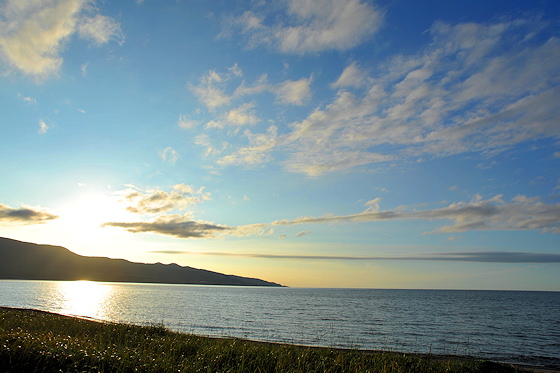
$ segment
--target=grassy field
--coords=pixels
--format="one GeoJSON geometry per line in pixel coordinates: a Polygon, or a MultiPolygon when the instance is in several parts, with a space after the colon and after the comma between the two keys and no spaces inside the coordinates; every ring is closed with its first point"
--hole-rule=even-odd
{"type": "Polygon", "coordinates": [[[235,339],[211,338],[172,332],[161,325],[141,326],[122,324],[103,323],[32,310],[0,308],[0,372],[482,372],[515,372],[520,371],[514,366],[474,360],[450,359],[382,352],[365,352],[264,343],[235,339]]]}

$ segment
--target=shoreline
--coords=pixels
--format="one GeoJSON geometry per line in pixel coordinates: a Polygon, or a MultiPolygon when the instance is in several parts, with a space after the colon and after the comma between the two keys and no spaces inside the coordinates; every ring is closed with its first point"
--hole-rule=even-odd
{"type": "MultiPolygon", "coordinates": [[[[524,372],[551,373],[560,373],[560,368],[555,366],[541,366],[526,364],[516,364],[479,358],[472,356],[467,356],[448,354],[414,353],[394,351],[378,350],[360,350],[344,348],[309,346],[272,342],[254,341],[241,338],[201,336],[172,331],[168,329],[163,325],[159,325],[155,324],[146,326],[115,322],[113,322],[75,315],[67,315],[31,308],[24,308],[6,307],[0,306],[0,312],[5,313],[12,313],[22,315],[26,314],[31,315],[42,315],[47,318],[51,318],[58,317],[66,320],[72,322],[71,320],[95,323],[101,327],[108,326],[115,326],[143,328],[144,327],[157,329],[161,332],[166,332],[182,336],[222,342],[235,341],[274,348],[286,348],[303,349],[320,353],[331,352],[350,355],[355,354],[359,354],[367,356],[386,355],[400,356],[404,358],[423,359],[444,364],[450,364],[463,363],[468,364],[480,362],[484,363],[486,367],[484,371],[491,372],[496,370],[503,371],[499,367],[507,366],[514,367],[515,371],[524,372]]],[[[5,331],[0,329],[1,333],[5,331]]]]}

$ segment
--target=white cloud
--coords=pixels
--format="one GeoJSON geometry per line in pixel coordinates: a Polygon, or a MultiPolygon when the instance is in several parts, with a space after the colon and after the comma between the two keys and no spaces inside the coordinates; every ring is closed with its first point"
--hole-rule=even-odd
{"type": "Polygon", "coordinates": [[[370,4],[356,0],[341,1],[333,0],[292,0],[287,3],[286,15],[287,19],[276,24],[266,25],[262,16],[250,11],[246,12],[234,21],[235,26],[241,33],[247,35],[249,48],[261,44],[266,44],[282,52],[303,54],[328,50],[348,50],[358,45],[377,31],[381,24],[383,17],[381,12],[370,4]]]}
{"type": "Polygon", "coordinates": [[[270,153],[276,145],[278,137],[278,128],[275,126],[270,126],[266,133],[258,134],[254,134],[247,129],[244,133],[249,140],[250,146],[244,147],[239,149],[233,153],[223,157],[216,162],[220,165],[239,165],[253,167],[262,165],[270,161],[271,156],[270,153]]]}
{"type": "MultiPolygon", "coordinates": [[[[191,85],[190,89],[208,109],[213,110],[224,105],[228,105],[231,101],[232,97],[226,94],[223,88],[226,82],[232,78],[232,76],[237,76],[237,71],[221,74],[211,69],[207,74],[201,77],[198,85],[191,85]]],[[[232,67],[230,71],[234,68],[232,67]]]]}
{"type": "MultiPolygon", "coordinates": [[[[312,94],[310,85],[312,81],[312,77],[295,80],[287,80],[274,84],[269,82],[266,74],[261,75],[254,84],[247,84],[245,80],[242,80],[242,71],[236,63],[224,73],[220,73],[215,70],[211,70],[201,77],[197,85],[191,85],[190,89],[197,97],[210,111],[214,112],[221,107],[228,106],[233,102],[244,97],[252,96],[266,92],[276,95],[276,102],[287,105],[302,105],[310,99],[312,94]]],[[[222,115],[222,118],[211,124],[210,127],[225,127],[225,122],[236,123],[248,119],[245,112],[255,106],[250,103],[243,103],[240,107],[222,115]]],[[[192,127],[196,122],[185,120],[185,127],[192,127]]],[[[250,124],[254,124],[256,118],[249,119],[250,124]]]]}
{"type": "Polygon", "coordinates": [[[0,26],[0,45],[2,49],[2,58],[10,65],[26,74],[40,76],[57,72],[63,60],[59,54],[63,43],[74,31],[77,20],[76,16],[82,6],[82,2],[76,0],[54,1],[36,2],[37,1],[13,0],[4,2],[2,10],[3,20],[0,26]]]}
{"type": "MultiPolygon", "coordinates": [[[[260,143],[240,148],[217,162],[222,165],[261,165],[271,160],[271,151],[283,151],[283,165],[289,171],[316,177],[328,172],[342,171],[381,162],[421,159],[426,156],[442,157],[469,152],[478,152],[492,155],[528,140],[560,137],[560,128],[557,124],[560,110],[560,67],[560,37],[536,37],[534,30],[546,29],[538,18],[489,24],[472,23],[452,25],[437,23],[428,31],[433,41],[416,54],[395,56],[379,64],[370,76],[353,61],[330,86],[339,90],[330,102],[313,110],[306,118],[289,124],[286,131],[272,140],[259,137],[260,143]],[[361,88],[351,92],[346,88],[361,88]]],[[[255,94],[270,93],[276,95],[275,103],[301,105],[310,99],[312,77],[273,83],[263,74],[253,85],[242,81],[236,85],[231,79],[242,77],[235,67],[222,74],[212,71],[201,79],[202,94],[201,101],[208,101],[207,94],[221,106],[255,94]]],[[[256,124],[257,119],[252,104],[244,103],[236,109],[223,110],[208,124],[208,128],[256,124]]],[[[315,3],[305,1],[291,14],[302,19],[313,18],[317,7],[305,7],[315,3]]],[[[263,20],[245,15],[245,19],[252,19],[252,26],[246,30],[267,30],[263,20]]],[[[212,102],[208,108],[215,109],[218,105],[212,102]]],[[[329,5],[323,12],[330,13],[329,5]]],[[[207,147],[208,153],[216,148],[207,147]]],[[[248,138],[252,132],[244,132],[248,138]]]]}
{"type": "Polygon", "coordinates": [[[235,236],[239,237],[258,236],[262,236],[271,233],[269,229],[269,224],[254,223],[256,224],[250,224],[236,227],[232,227],[228,230],[221,232],[221,236],[235,236]]]}
{"type": "Polygon", "coordinates": [[[257,124],[260,120],[255,114],[254,109],[253,111],[255,105],[252,103],[246,103],[234,109],[230,110],[223,114],[220,118],[211,121],[206,124],[206,129],[215,128],[224,128],[230,126],[240,126],[253,125],[257,124]]]}
{"type": "Polygon", "coordinates": [[[205,149],[204,154],[203,152],[204,157],[207,157],[213,155],[219,155],[227,146],[227,144],[223,144],[221,149],[220,149],[216,147],[212,144],[211,140],[207,134],[202,134],[195,137],[194,142],[197,145],[204,147],[205,149]]]}
{"type": "Polygon", "coordinates": [[[49,127],[43,120],[39,120],[39,128],[38,132],[41,134],[43,134],[47,132],[49,128],[49,127]]]}
{"type": "Polygon", "coordinates": [[[380,207],[381,197],[380,199],[379,197],[372,200],[366,202],[364,205],[369,207],[366,210],[366,212],[375,212],[379,211],[380,207]]]}
{"type": "Polygon", "coordinates": [[[80,16],[82,12],[93,9],[87,1],[77,0],[46,0],[42,1],[24,0],[8,0],[2,6],[0,13],[4,14],[0,24],[0,57],[11,68],[18,70],[23,73],[41,79],[57,73],[63,61],[61,53],[66,42],[77,32],[79,36],[83,36],[92,39],[98,44],[103,44],[113,37],[118,32],[122,36],[118,23],[107,17],[98,15],[92,17],[80,16]],[[78,31],[83,28],[83,32],[78,31]]]}
{"type": "Polygon", "coordinates": [[[227,69],[234,76],[238,77],[242,77],[243,76],[243,72],[241,68],[239,67],[237,63],[234,64],[234,65],[227,69]]]}
{"type": "Polygon", "coordinates": [[[256,95],[261,93],[274,90],[274,86],[268,82],[268,78],[267,74],[262,74],[253,85],[247,85],[245,81],[242,81],[237,87],[233,93],[233,96],[239,98],[239,97],[256,95]]]}
{"type": "Polygon", "coordinates": [[[177,123],[180,128],[186,129],[190,129],[194,128],[200,124],[200,121],[197,121],[189,118],[189,116],[184,114],[181,114],[178,119],[177,123]]]}
{"type": "Polygon", "coordinates": [[[134,213],[143,214],[156,214],[178,209],[183,209],[210,198],[210,194],[203,191],[203,188],[196,190],[191,186],[186,184],[176,184],[169,193],[158,189],[152,189],[145,191],[140,190],[137,188],[130,188],[121,192],[123,199],[128,205],[127,210],[134,213]]]}
{"type": "Polygon", "coordinates": [[[307,145],[298,144],[298,148],[291,153],[289,158],[285,163],[286,169],[291,172],[300,173],[313,177],[317,177],[326,173],[349,169],[359,166],[388,161],[394,158],[392,156],[362,151],[350,151],[334,149],[329,149],[328,146],[324,147],[319,144],[308,142],[307,145]]]}
{"type": "Polygon", "coordinates": [[[17,96],[23,100],[25,102],[29,104],[33,105],[37,103],[36,99],[35,99],[31,97],[25,96],[21,94],[18,93],[17,96]]]}
{"type": "Polygon", "coordinates": [[[166,147],[160,154],[160,156],[163,162],[168,162],[174,164],[178,161],[179,157],[179,154],[174,149],[170,147],[166,147]]]}
{"type": "Polygon", "coordinates": [[[302,236],[311,234],[311,231],[305,230],[307,231],[301,231],[295,234],[297,235],[294,236],[298,237],[302,237],[302,236]]]}
{"type": "MultiPolygon", "coordinates": [[[[521,20],[490,25],[468,24],[452,26],[437,23],[430,31],[434,42],[417,55],[394,57],[376,70],[378,74],[363,80],[369,84],[362,94],[340,90],[330,104],[315,110],[306,119],[291,124],[292,131],[287,137],[289,154],[286,166],[288,170],[316,176],[326,172],[397,158],[419,157],[425,154],[444,156],[466,152],[496,152],[531,139],[560,137],[560,128],[557,124],[560,107],[554,103],[560,100],[560,39],[552,37],[545,41],[525,38],[534,28],[535,20],[521,20]]],[[[351,72],[340,77],[334,85],[338,87],[352,86],[355,82],[351,72]]]]}
{"type": "Polygon", "coordinates": [[[116,41],[118,44],[122,44],[125,38],[118,23],[109,17],[98,14],[92,17],[83,17],[78,25],[78,33],[81,38],[93,40],[95,44],[99,45],[104,44],[112,40],[116,41]]]}
{"type": "Polygon", "coordinates": [[[302,105],[311,98],[311,91],[310,86],[311,82],[311,78],[307,79],[301,79],[296,81],[292,81],[288,80],[281,83],[276,86],[274,90],[277,96],[277,101],[278,101],[284,104],[302,105]]]}
{"type": "Polygon", "coordinates": [[[335,88],[354,87],[361,87],[367,85],[368,81],[368,77],[366,72],[360,69],[355,62],[354,62],[345,68],[337,80],[337,81],[331,84],[331,87],[335,88]]]}

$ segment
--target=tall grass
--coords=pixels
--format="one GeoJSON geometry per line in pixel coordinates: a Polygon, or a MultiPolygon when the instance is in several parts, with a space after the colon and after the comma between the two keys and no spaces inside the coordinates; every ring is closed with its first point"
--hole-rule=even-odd
{"type": "Polygon", "coordinates": [[[381,372],[517,372],[516,367],[483,361],[452,359],[440,359],[384,352],[367,353],[355,351],[253,342],[239,339],[213,338],[171,332],[161,324],[142,326],[124,324],[104,323],[30,310],[0,309],[0,372],[7,372],[381,372]]]}

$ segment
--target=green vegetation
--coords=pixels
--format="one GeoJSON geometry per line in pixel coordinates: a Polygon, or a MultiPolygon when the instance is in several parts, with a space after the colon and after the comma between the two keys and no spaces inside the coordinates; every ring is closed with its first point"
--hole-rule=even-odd
{"type": "Polygon", "coordinates": [[[212,372],[517,372],[516,367],[483,361],[452,359],[439,359],[385,352],[367,353],[363,352],[254,342],[244,340],[211,338],[171,332],[162,325],[138,326],[123,324],[105,323],[69,317],[38,311],[0,308],[0,371],[5,372],[212,372]]]}

